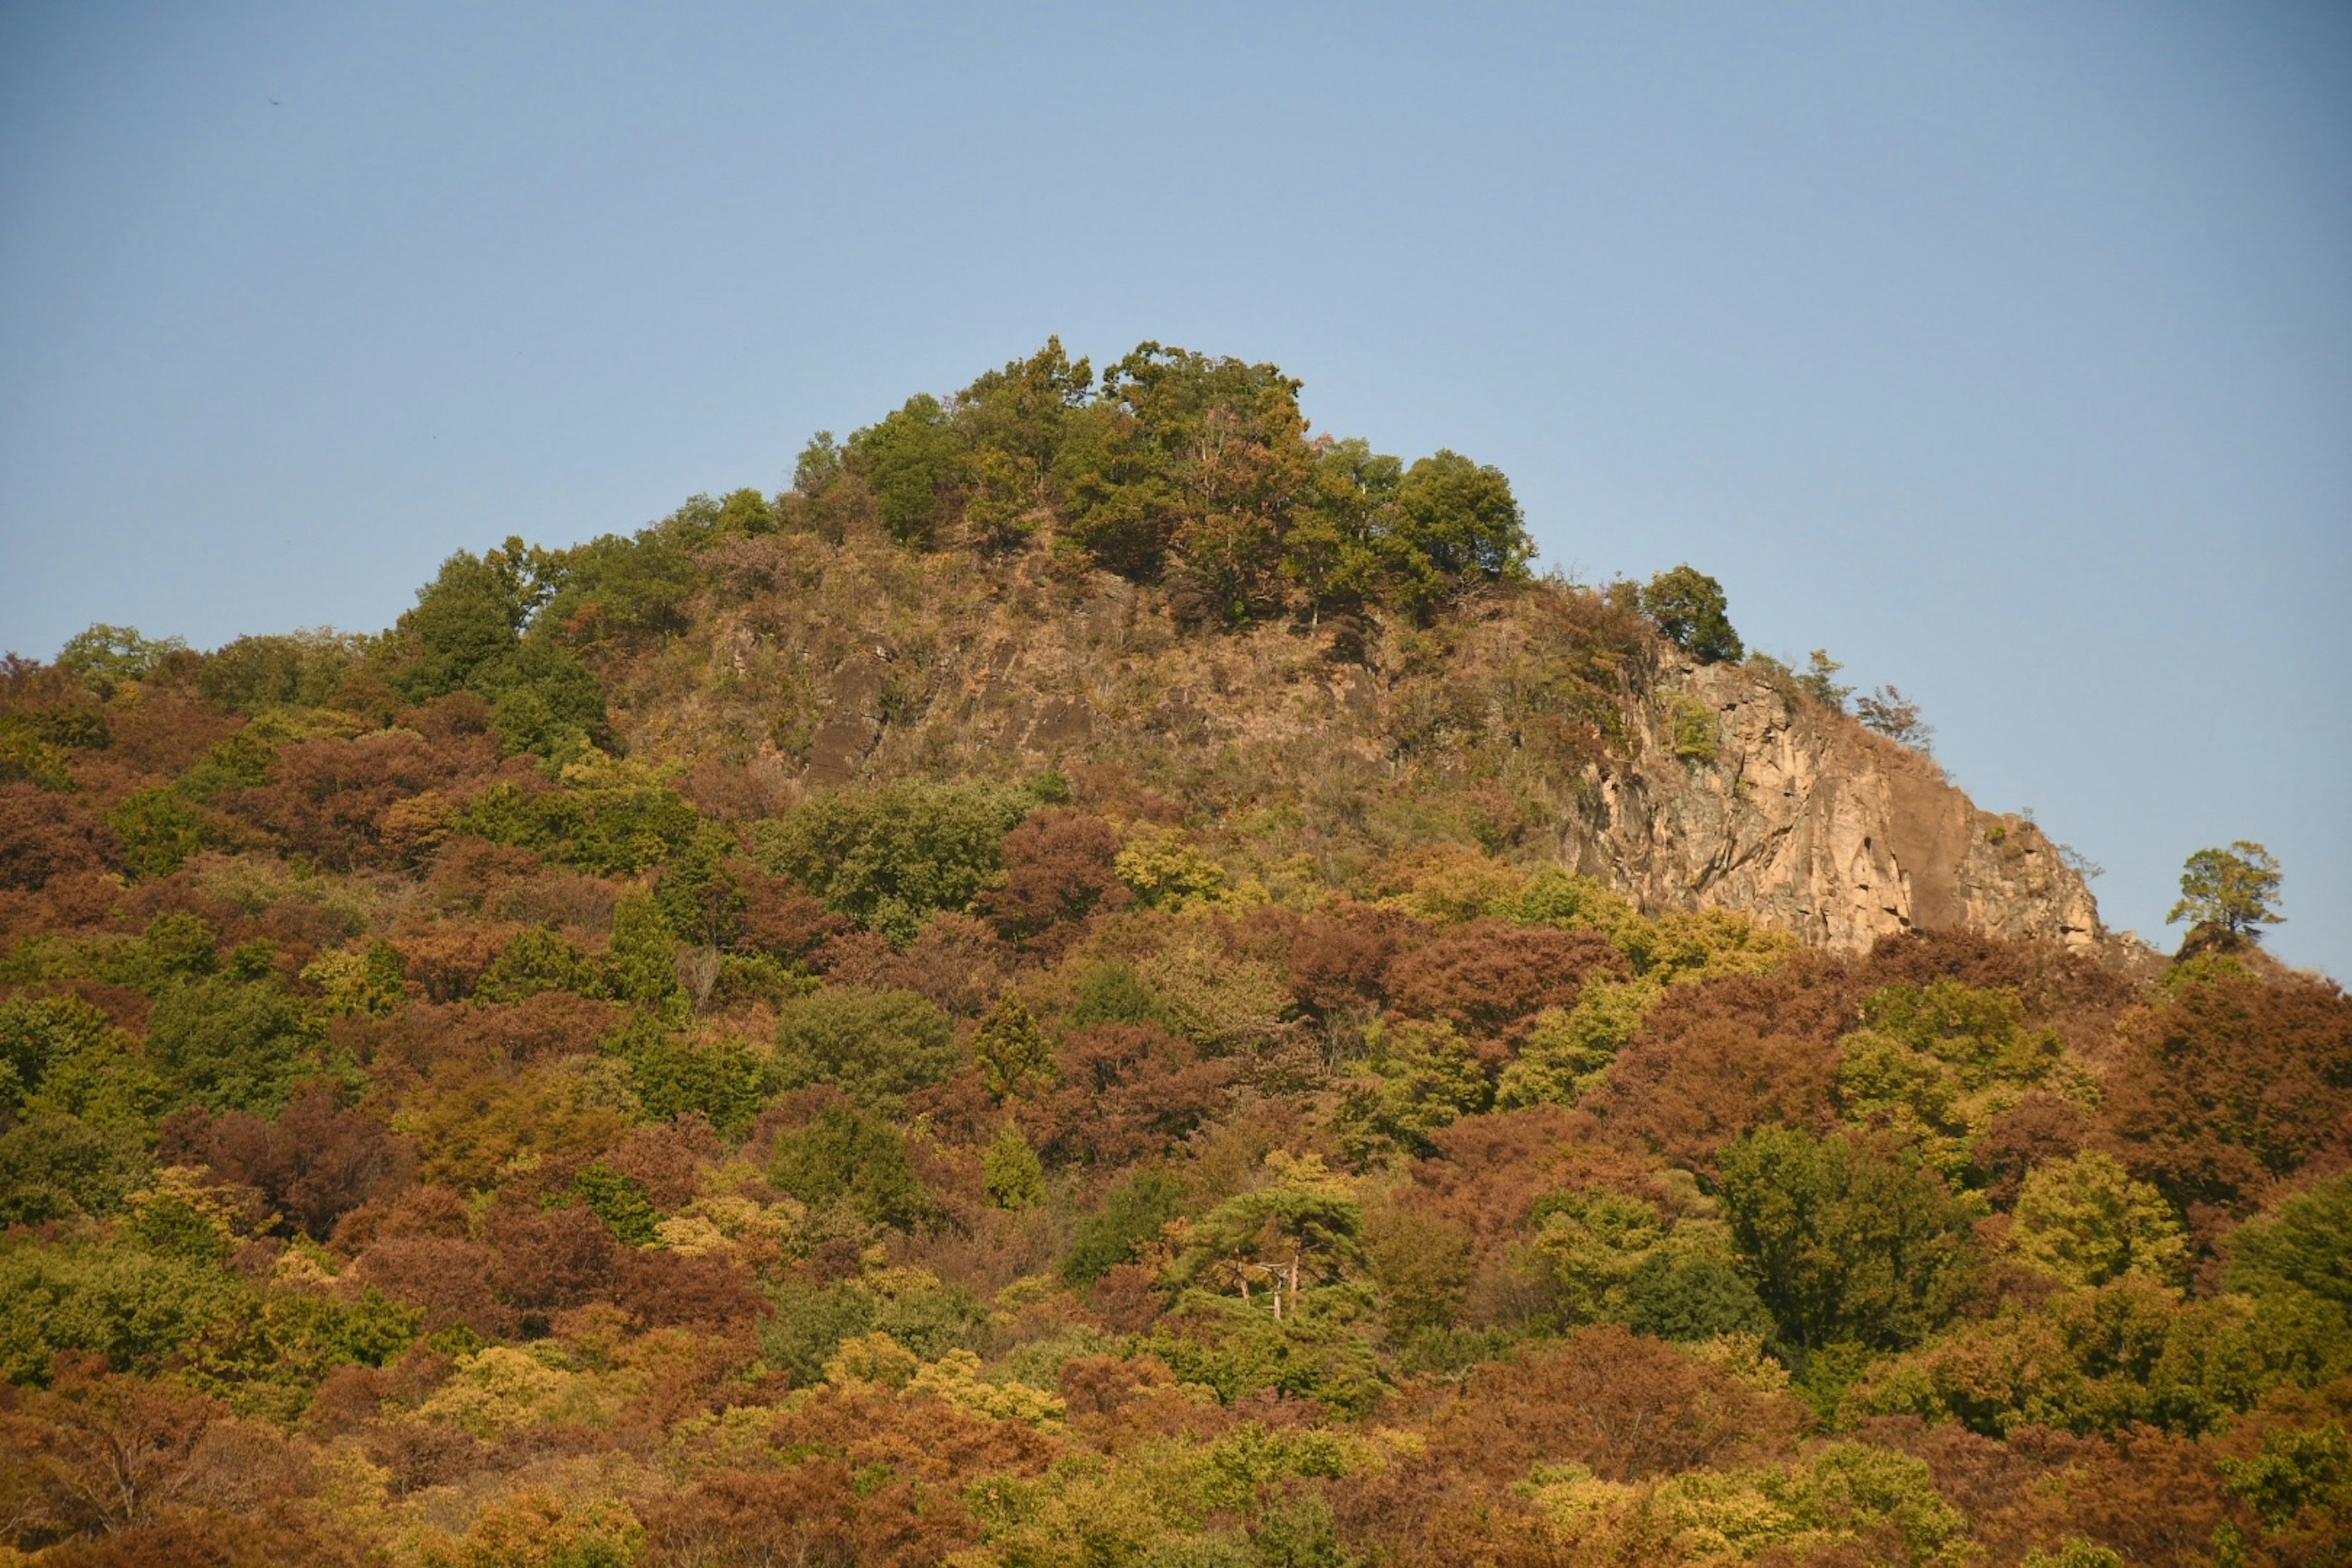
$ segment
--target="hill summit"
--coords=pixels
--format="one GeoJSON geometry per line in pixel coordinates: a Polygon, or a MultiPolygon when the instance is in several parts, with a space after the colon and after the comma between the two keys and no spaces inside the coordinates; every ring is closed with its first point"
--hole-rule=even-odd
{"type": "Polygon", "coordinates": [[[249,713],[292,700],[353,657],[357,686],[381,681],[368,719],[463,692],[482,698],[501,746],[561,766],[592,745],[688,772],[697,799],[727,817],[775,816],[816,789],[919,777],[1000,780],[1059,769],[1079,804],[1152,801],[1235,881],[1284,902],[1370,890],[1396,861],[1444,845],[1602,879],[1647,912],[1725,907],[1845,952],[1900,931],[1973,929],[2095,948],[2105,940],[2087,887],[2030,820],[1978,813],[1924,753],[1866,731],[1830,684],[1741,654],[1713,583],[1687,568],[1706,625],[1624,583],[1595,589],[1529,574],[1533,552],[1506,477],[1448,450],[1406,464],[1356,441],[1308,436],[1294,382],[1272,367],[1145,344],[1097,379],[1055,342],[943,401],[924,395],[845,441],[812,440],[790,493],[698,498],[642,533],[552,552],[520,544],[452,560],[391,634],[372,641],[246,639],[214,656],[204,680],[216,699],[249,713]]]}

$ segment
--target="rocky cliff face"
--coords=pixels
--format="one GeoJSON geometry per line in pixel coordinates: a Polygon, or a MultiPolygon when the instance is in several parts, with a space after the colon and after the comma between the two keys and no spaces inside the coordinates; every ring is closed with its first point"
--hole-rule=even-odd
{"type": "Polygon", "coordinates": [[[1564,848],[1578,868],[1623,885],[1648,909],[1722,905],[1790,929],[1810,944],[1854,951],[1888,933],[1965,928],[2092,949],[2105,941],[2095,901],[2082,878],[2031,821],[1979,811],[1930,759],[1882,738],[1745,668],[1670,660],[1660,668],[1651,701],[1630,704],[1643,742],[1631,761],[1591,772],[1587,799],[1564,848]]]}
{"type": "Polygon", "coordinates": [[[1118,776],[1182,809],[1207,847],[1275,891],[1376,885],[1384,858],[1439,838],[1478,841],[1518,862],[1556,862],[1612,881],[1649,910],[1725,906],[1787,928],[1812,945],[1854,951],[1893,932],[1967,928],[2094,949],[2107,944],[2089,889],[2032,823],[1978,811],[1929,759],[1874,735],[1765,670],[1692,662],[1606,596],[1549,583],[1495,595],[1437,628],[1265,626],[1244,635],[1180,629],[1156,594],[1098,573],[1075,580],[1025,563],[984,568],[957,558],[825,544],[803,538],[745,546],[728,595],[707,606],[687,645],[624,674],[618,705],[634,746],[683,762],[721,757],[776,811],[811,790],[899,774],[1016,777],[1055,764],[1080,779],[1118,776]]]}

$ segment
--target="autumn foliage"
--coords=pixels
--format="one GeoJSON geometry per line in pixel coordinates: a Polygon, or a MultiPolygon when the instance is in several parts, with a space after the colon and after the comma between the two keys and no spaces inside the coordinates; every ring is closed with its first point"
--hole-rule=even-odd
{"type": "Polygon", "coordinates": [[[636,537],[458,555],[383,637],[254,637],[206,656],[108,629],[104,661],[0,667],[0,1553],[37,1563],[761,1566],[771,1564],[2339,1563],[2352,1527],[2352,999],[2252,950],[2111,969],[2088,952],[1947,931],[1811,952],[1726,910],[1646,910],[1556,864],[1574,777],[1622,753],[1614,696],[1668,654],[1631,595],[1532,583],[1507,484],[1451,452],[1410,464],[1315,437],[1276,370],[1149,344],[1100,376],[1054,348],[805,454],[793,491],[698,499],[636,537]],[[932,681],[954,622],[900,614],[911,601],[1076,621],[1102,650],[1138,637],[1196,650],[1197,682],[1133,697],[1152,748],[1091,736],[1080,709],[932,681]],[[1331,743],[1257,773],[1199,740],[1207,710],[1276,690],[1304,712],[1380,708],[1381,755],[1331,743]],[[1544,632],[1473,683],[1460,652],[1507,599],[1544,632]],[[988,743],[903,722],[919,701],[996,726],[988,743]]]}

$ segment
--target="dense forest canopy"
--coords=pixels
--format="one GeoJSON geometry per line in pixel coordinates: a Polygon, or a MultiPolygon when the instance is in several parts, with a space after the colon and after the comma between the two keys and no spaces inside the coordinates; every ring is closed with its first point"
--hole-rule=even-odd
{"type": "MultiPolygon", "coordinates": [[[[207,654],[106,626],[0,681],[0,1552],[41,1563],[1006,1564],[2340,1563],[2352,1526],[2352,1001],[2258,946],[2277,868],[2251,844],[2192,863],[2183,896],[2210,916],[2178,962],[2126,973],[2084,952],[1949,931],[1832,955],[1726,910],[1651,910],[1546,858],[1541,824],[1628,747],[1627,673],[1671,656],[1753,666],[1787,698],[1852,725],[1826,654],[1799,677],[1747,654],[1716,582],[1685,566],[1639,588],[1542,582],[1506,478],[1449,450],[1407,463],[1309,430],[1279,370],[1147,343],[1097,376],[1059,343],[802,454],[792,490],[697,498],[637,535],[455,555],[384,634],[249,636],[207,654]],[[1042,704],[1015,747],[973,743],[940,717],[985,712],[997,634],[1083,621],[1114,603],[1128,618],[1088,647],[1210,648],[1155,750],[1125,750],[1042,704]],[[1338,669],[1383,683],[1388,756],[1365,771],[1326,746],[1283,772],[1187,739],[1199,704],[1248,705],[1338,669]],[[1498,605],[1542,636],[1477,638],[1498,605]]],[[[1658,698],[1674,756],[1705,766],[1708,722],[1658,698]]]]}

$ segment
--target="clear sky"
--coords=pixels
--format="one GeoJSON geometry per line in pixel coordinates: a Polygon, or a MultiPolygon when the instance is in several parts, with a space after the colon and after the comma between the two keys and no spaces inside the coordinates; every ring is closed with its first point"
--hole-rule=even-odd
{"type": "Polygon", "coordinates": [[[2222,3],[1378,6],[160,5],[0,4],[0,645],[43,657],[95,619],[214,645],[247,631],[386,626],[447,552],[518,532],[551,544],[643,525],[693,492],[782,484],[809,432],[866,424],[919,388],[945,392],[1055,333],[1100,362],[1147,338],[1276,363],[1300,377],[1315,425],[1409,456],[1450,445],[1509,472],[1548,563],[1591,579],[1693,562],[1721,578],[1749,644],[1796,659],[1817,646],[1922,703],[1953,776],[1990,809],[2020,809],[2110,869],[2095,885],[2110,923],[2156,936],[2187,852],[2243,837],[2265,842],[2287,868],[2280,954],[2352,977],[2352,5],[2222,3]]]}

